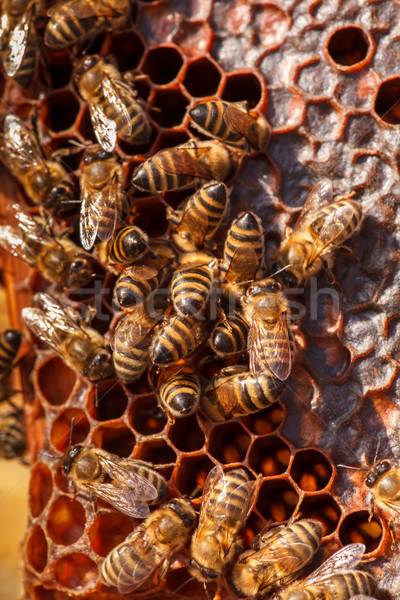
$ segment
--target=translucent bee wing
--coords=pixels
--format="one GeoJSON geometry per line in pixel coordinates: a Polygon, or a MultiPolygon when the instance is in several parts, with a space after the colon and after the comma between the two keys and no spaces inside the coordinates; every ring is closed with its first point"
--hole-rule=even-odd
{"type": "Polygon", "coordinates": [[[27,170],[34,166],[39,166],[48,172],[48,169],[42,156],[34,134],[20,118],[13,114],[9,114],[5,117],[4,124],[4,146],[7,163],[12,165],[14,162],[22,170],[27,170]]]}
{"type": "Polygon", "coordinates": [[[33,265],[35,261],[35,257],[30,247],[25,244],[23,236],[20,233],[9,226],[0,226],[0,246],[12,255],[20,259],[24,260],[29,264],[33,265]]]}
{"type": "Polygon", "coordinates": [[[255,312],[253,315],[252,325],[250,329],[248,347],[249,345],[250,371],[255,374],[262,372],[270,372],[283,382],[289,377],[292,368],[293,358],[293,346],[286,318],[281,317],[273,327],[267,327],[255,312]]]}
{"type": "Polygon", "coordinates": [[[256,128],[257,118],[249,114],[244,110],[239,108],[233,104],[229,104],[224,113],[224,118],[225,122],[230,128],[243,136],[250,144],[255,149],[258,145],[258,140],[256,128]]]}
{"type": "Polygon", "coordinates": [[[152,328],[144,327],[137,322],[137,317],[130,318],[132,315],[128,315],[123,320],[119,322],[115,330],[112,345],[113,350],[123,354],[125,349],[126,353],[131,353],[133,348],[144,340],[151,330],[152,328]]]}
{"type": "Polygon", "coordinates": [[[259,257],[253,248],[238,248],[234,253],[224,276],[225,281],[233,283],[239,283],[252,280],[255,278],[257,272],[262,265],[259,257]]]}
{"type": "Polygon", "coordinates": [[[6,48],[3,54],[3,66],[8,76],[12,77],[16,74],[20,67],[24,58],[28,41],[29,31],[32,19],[32,10],[25,12],[19,22],[12,30],[9,35],[6,48]]]}
{"type": "Polygon", "coordinates": [[[104,190],[97,191],[88,186],[84,179],[81,180],[82,194],[82,199],[80,217],[80,237],[82,245],[85,250],[90,250],[94,244],[97,235],[101,241],[108,241],[112,236],[116,227],[118,212],[117,200],[118,196],[118,177],[115,173],[104,190]]]}
{"type": "Polygon", "coordinates": [[[59,2],[47,10],[47,16],[56,20],[70,20],[100,17],[112,18],[116,16],[120,13],[107,4],[101,1],[91,2],[80,0],[68,0],[65,2],[59,2]],[[67,5],[68,10],[62,10],[60,9],[67,5]]]}
{"type": "Polygon", "coordinates": [[[325,581],[335,575],[348,573],[350,571],[355,569],[360,562],[365,551],[365,546],[362,544],[355,543],[345,546],[339,550],[329,558],[315,571],[304,580],[302,584],[307,585],[316,584],[325,581]]]}
{"type": "Polygon", "coordinates": [[[62,338],[58,330],[44,312],[37,308],[30,307],[22,309],[22,318],[26,325],[32,330],[34,334],[51,347],[58,353],[62,342],[62,338]]]}
{"type": "MultiPolygon", "coordinates": [[[[210,168],[205,164],[199,161],[208,154],[210,147],[178,147],[169,150],[172,160],[170,161],[174,168],[169,169],[163,162],[162,167],[164,171],[174,174],[188,175],[197,178],[212,179],[212,174],[210,168]]],[[[153,160],[157,161],[157,153],[153,158],[153,160]]]]}
{"type": "Polygon", "coordinates": [[[305,201],[295,226],[293,231],[295,231],[301,226],[308,224],[313,220],[315,212],[323,206],[332,202],[333,198],[333,189],[331,180],[327,179],[323,179],[316,184],[310,191],[305,201]]]}
{"type": "Polygon", "coordinates": [[[118,89],[120,89],[122,94],[126,97],[127,86],[122,85],[118,87],[118,83],[113,80],[105,73],[102,74],[102,87],[104,96],[109,104],[118,110],[119,124],[120,129],[126,128],[126,134],[130,135],[132,131],[132,124],[128,110],[122,99],[118,89]]]}
{"type": "Polygon", "coordinates": [[[146,531],[140,530],[137,535],[133,534],[129,539],[129,543],[135,550],[135,557],[134,568],[132,569],[132,560],[130,552],[123,553],[123,559],[120,558],[122,568],[118,578],[118,589],[119,593],[126,594],[131,592],[138,588],[145,581],[146,581],[169,554],[167,549],[161,554],[151,537],[146,531]],[[130,577],[125,576],[127,571],[130,577]]]}
{"type": "Polygon", "coordinates": [[[176,228],[176,231],[183,237],[191,235],[190,237],[197,248],[201,248],[203,246],[209,226],[209,221],[207,215],[202,211],[193,206],[191,206],[184,210],[181,221],[176,228]]]}
{"type": "Polygon", "coordinates": [[[42,320],[51,323],[53,329],[55,328],[61,332],[71,333],[75,334],[79,332],[80,336],[87,335],[80,326],[80,322],[79,315],[70,309],[70,307],[64,307],[53,298],[45,293],[39,292],[34,295],[33,300],[34,306],[42,311],[43,318],[42,320]]]}
{"type": "Polygon", "coordinates": [[[123,276],[129,276],[138,281],[145,281],[150,279],[154,277],[159,273],[159,269],[155,265],[149,264],[145,265],[133,265],[127,268],[122,272],[123,276]]]}
{"type": "Polygon", "coordinates": [[[97,105],[90,102],[89,105],[89,109],[92,121],[94,132],[99,143],[105,151],[112,152],[115,146],[117,135],[117,130],[115,121],[106,116],[102,108],[97,105]]]}

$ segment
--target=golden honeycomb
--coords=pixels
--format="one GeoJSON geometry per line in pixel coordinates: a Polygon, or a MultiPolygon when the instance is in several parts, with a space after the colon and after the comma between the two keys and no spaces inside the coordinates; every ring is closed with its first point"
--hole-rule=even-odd
{"type": "MultiPolygon", "coordinates": [[[[400,110],[400,2],[393,0],[313,0],[138,0],[133,7],[133,23],[128,29],[97,35],[86,51],[114,59],[121,71],[145,76],[135,83],[146,103],[153,130],[150,142],[140,148],[120,141],[118,147],[127,183],[134,168],[158,150],[181,143],[195,134],[185,113],[191,106],[208,97],[234,101],[244,100],[266,116],[273,130],[266,150],[245,157],[232,184],[230,221],[242,210],[253,210],[264,221],[267,263],[272,269],[286,226],[293,223],[312,184],[323,177],[331,178],[338,194],[355,190],[366,212],[362,226],[335,260],[335,287],[330,286],[322,272],[316,286],[298,291],[297,348],[295,365],[282,398],[268,409],[237,420],[212,426],[205,436],[194,416],[168,425],[146,376],[128,386],[112,380],[99,385],[97,407],[94,386],[71,370],[54,353],[35,340],[34,353],[23,359],[21,375],[26,393],[25,410],[32,463],[29,498],[29,521],[23,546],[25,598],[31,600],[104,600],[124,597],[100,584],[98,569],[102,558],[131,532],[136,523],[100,501],[97,515],[85,494],[72,495],[58,461],[38,452],[60,455],[67,447],[74,418],[72,443],[92,444],[121,456],[144,459],[157,464],[176,463],[163,471],[174,494],[191,494],[215,464],[242,465],[261,477],[257,502],[243,534],[246,545],[267,521],[287,521],[295,512],[323,521],[324,541],[313,565],[345,543],[363,541],[371,561],[364,567],[376,576],[381,590],[376,597],[387,600],[400,597],[399,553],[392,550],[388,522],[393,513],[375,506],[373,521],[368,522],[368,495],[363,473],[335,466],[340,463],[364,467],[372,463],[379,439],[379,457],[399,462],[399,301],[398,262],[400,110]]],[[[71,49],[53,50],[46,48],[33,85],[26,92],[1,75],[2,116],[13,110],[24,119],[34,109],[41,139],[48,153],[69,146],[70,141],[95,141],[87,106],[78,96],[71,80],[73,60],[71,49]]],[[[20,313],[36,291],[53,290],[38,273],[7,255],[3,260],[13,326],[21,326],[20,313]]],[[[160,198],[129,189],[136,224],[153,237],[166,235],[165,205],[160,198]]],[[[149,581],[138,595],[155,599],[171,595],[187,578],[187,552],[177,557],[164,581],[149,581]]],[[[106,334],[112,318],[111,298],[115,275],[107,273],[95,296],[98,313],[92,324],[106,334]]],[[[26,202],[22,189],[2,166],[1,211],[11,199],[26,202]]],[[[205,347],[190,360],[204,378],[224,366],[224,361],[200,362],[210,351],[205,347]]],[[[176,596],[205,598],[203,587],[192,580],[176,596]]],[[[87,293],[66,293],[71,302],[91,304],[94,290],[87,293]]],[[[175,208],[188,191],[164,193],[165,200],[175,208]]],[[[81,152],[64,159],[78,179],[81,152]]],[[[65,225],[77,227],[77,208],[65,216],[65,225]]]]}

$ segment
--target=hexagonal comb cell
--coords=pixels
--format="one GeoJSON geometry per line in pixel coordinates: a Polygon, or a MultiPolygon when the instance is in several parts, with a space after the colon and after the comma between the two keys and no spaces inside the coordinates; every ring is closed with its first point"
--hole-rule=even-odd
{"type": "Polygon", "coordinates": [[[393,77],[381,83],[378,90],[375,101],[375,111],[380,118],[385,122],[394,125],[400,124],[400,77],[393,77]]]}
{"type": "Polygon", "coordinates": [[[191,452],[201,450],[205,441],[205,437],[199,426],[195,415],[194,415],[187,418],[177,419],[174,424],[170,428],[168,434],[169,439],[174,446],[179,450],[185,452],[191,452]]]}
{"type": "Polygon", "coordinates": [[[155,395],[143,395],[136,399],[130,408],[129,419],[133,429],[142,435],[150,435],[161,432],[165,427],[167,420],[166,416],[159,408],[155,395]]]}
{"type": "Polygon", "coordinates": [[[275,476],[285,472],[288,466],[290,459],[290,450],[286,443],[280,438],[276,436],[267,436],[256,439],[251,446],[248,455],[249,466],[253,468],[256,473],[261,473],[266,476],[275,476]]]}
{"type": "Polygon", "coordinates": [[[305,518],[310,518],[319,520],[322,524],[323,528],[323,537],[328,536],[336,530],[341,514],[340,508],[331,495],[327,494],[319,494],[316,495],[305,497],[301,503],[299,509],[299,513],[305,518]]]}
{"type": "Polygon", "coordinates": [[[206,479],[209,472],[215,465],[206,455],[197,454],[199,455],[184,457],[179,461],[179,469],[176,470],[174,474],[174,481],[176,488],[180,490],[182,494],[190,496],[198,487],[203,488],[206,479]]]}
{"type": "Polygon", "coordinates": [[[95,521],[89,528],[88,535],[90,543],[94,551],[99,555],[104,557],[117,545],[123,541],[131,532],[133,527],[131,518],[119,512],[109,512],[101,511],[97,513],[95,521]]]}
{"type": "Polygon", "coordinates": [[[279,404],[275,404],[267,408],[242,418],[242,423],[253,433],[257,435],[264,435],[272,432],[277,429],[284,419],[284,412],[282,408],[279,404]]]}
{"type": "Polygon", "coordinates": [[[182,56],[176,47],[172,46],[162,46],[149,50],[142,64],[142,71],[147,74],[154,83],[160,85],[166,84],[174,80],[177,76],[179,71],[182,66],[183,62],[182,56]]]}
{"type": "Polygon", "coordinates": [[[331,465],[327,458],[321,453],[315,450],[301,450],[295,455],[290,469],[290,473],[294,481],[305,491],[315,491],[324,489],[328,484],[332,476],[333,470],[331,465]]]}
{"type": "Polygon", "coordinates": [[[135,457],[153,464],[156,465],[165,465],[176,462],[176,455],[172,448],[163,439],[159,439],[149,442],[143,442],[135,453],[135,457]]]}
{"type": "Polygon", "coordinates": [[[355,26],[348,26],[336,30],[329,38],[327,46],[327,51],[333,62],[340,66],[347,67],[356,65],[363,62],[370,50],[370,40],[368,35],[361,27],[355,26]]]}
{"type": "Polygon", "coordinates": [[[208,438],[208,452],[219,461],[226,464],[239,462],[243,460],[245,456],[251,440],[250,436],[245,432],[243,428],[238,422],[233,423],[223,424],[214,427],[211,431],[208,438]]]}
{"type": "Polygon", "coordinates": [[[48,548],[45,535],[42,529],[39,525],[33,527],[27,540],[25,550],[28,563],[35,571],[42,572],[46,566],[47,562],[48,548]]]}
{"type": "Polygon", "coordinates": [[[76,379],[76,375],[65,363],[60,357],[54,357],[45,362],[39,369],[38,380],[41,391],[49,403],[53,405],[59,405],[66,402],[73,389],[76,379]],[[51,377],[55,372],[59,375],[57,378],[51,377]]]}
{"type": "Polygon", "coordinates": [[[84,412],[79,409],[67,409],[59,414],[53,424],[50,436],[52,445],[60,452],[64,452],[68,445],[74,445],[83,442],[86,438],[90,430],[90,426],[84,412]],[[71,427],[72,429],[72,436],[71,433],[71,427]]]}
{"type": "Polygon", "coordinates": [[[382,527],[378,520],[374,516],[370,520],[369,512],[365,510],[363,511],[356,511],[349,514],[344,518],[339,528],[339,538],[343,545],[354,543],[361,543],[365,545],[367,553],[375,550],[379,545],[383,534],[382,527]]]}
{"type": "Polygon", "coordinates": [[[50,508],[47,520],[47,531],[51,539],[57,544],[63,545],[67,546],[76,542],[81,536],[85,528],[86,520],[86,516],[85,511],[81,503],[74,499],[60,495],[53,503],[50,508]]]}
{"type": "Polygon", "coordinates": [[[103,425],[98,426],[95,430],[92,436],[92,442],[95,446],[121,457],[129,457],[135,445],[135,436],[121,421],[113,421],[103,425]]]}
{"type": "Polygon", "coordinates": [[[29,485],[29,504],[30,512],[33,518],[38,517],[43,511],[52,495],[53,487],[51,471],[44,463],[38,462],[32,468],[31,473],[31,477],[29,485]]]}
{"type": "Polygon", "coordinates": [[[134,69],[137,67],[144,53],[144,46],[142,41],[138,35],[132,31],[127,32],[116,33],[111,40],[109,51],[110,55],[114,57],[117,63],[119,70],[122,72],[134,69]]]}
{"type": "Polygon", "coordinates": [[[168,127],[180,125],[186,113],[186,110],[190,100],[177,88],[173,88],[171,89],[162,89],[155,92],[152,98],[152,108],[150,112],[152,119],[159,125],[163,127],[168,127]]]}
{"type": "Polygon", "coordinates": [[[226,78],[221,95],[222,99],[230,102],[247,101],[250,108],[254,107],[261,101],[262,89],[260,81],[254,74],[242,72],[244,73],[228,75],[226,78]]]}
{"type": "Polygon", "coordinates": [[[82,589],[95,580],[98,570],[97,564],[86,555],[82,553],[76,552],[65,555],[56,562],[54,569],[54,575],[57,582],[65,588],[74,589],[82,589]]]}
{"type": "Polygon", "coordinates": [[[183,80],[183,84],[191,96],[196,97],[203,97],[215,94],[219,85],[221,77],[221,72],[213,62],[206,57],[202,57],[193,61],[193,62],[188,63],[183,80]]]}
{"type": "Polygon", "coordinates": [[[257,510],[263,518],[279,522],[284,521],[290,518],[295,510],[299,498],[296,492],[289,482],[281,478],[276,478],[263,481],[260,487],[258,499],[256,506],[257,510]]]}
{"type": "Polygon", "coordinates": [[[68,129],[74,124],[78,114],[80,106],[79,102],[74,94],[66,89],[62,91],[53,93],[46,98],[41,108],[42,118],[47,128],[55,132],[64,131],[68,129]]]}
{"type": "Polygon", "coordinates": [[[87,406],[88,411],[91,417],[100,421],[106,421],[120,417],[124,413],[128,403],[128,399],[123,389],[118,385],[108,385],[100,383],[96,389],[91,390],[88,397],[87,406]]]}

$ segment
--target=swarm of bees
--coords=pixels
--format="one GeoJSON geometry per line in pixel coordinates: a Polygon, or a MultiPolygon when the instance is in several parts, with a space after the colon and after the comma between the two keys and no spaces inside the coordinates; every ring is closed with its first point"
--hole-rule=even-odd
{"type": "MultiPolygon", "coordinates": [[[[147,157],[127,178],[120,140],[136,147],[149,142],[153,129],[145,103],[129,78],[125,78],[114,64],[86,50],[74,59],[73,82],[80,97],[87,105],[95,139],[84,145],[78,185],[58,156],[52,156],[31,122],[9,113],[4,119],[1,160],[18,182],[27,200],[24,206],[13,202],[8,213],[13,224],[0,225],[0,247],[37,270],[50,286],[34,295],[31,306],[22,309],[22,319],[34,338],[56,352],[69,367],[97,388],[105,379],[131,385],[146,375],[169,426],[194,414],[205,433],[210,426],[256,413],[280,400],[296,360],[296,341],[287,290],[308,284],[310,278],[324,270],[329,277],[337,252],[361,225],[363,209],[350,190],[347,196],[336,196],[331,181],[323,178],[310,191],[294,226],[281,241],[275,264],[265,261],[265,225],[253,209],[238,213],[227,227],[232,180],[247,155],[264,149],[271,132],[266,118],[243,102],[208,100],[190,107],[187,116],[193,128],[209,139],[193,139],[147,157]],[[152,195],[191,189],[178,208],[166,203],[167,234],[160,240],[136,225],[130,188],[152,195]],[[105,276],[112,274],[113,323],[104,336],[91,324],[92,309],[83,317],[67,297],[68,290],[79,291],[105,276]],[[196,358],[205,366],[211,361],[219,367],[206,377],[196,358]],[[81,205],[79,215],[73,208],[78,196],[81,205]]],[[[212,467],[203,486],[201,502],[192,498],[167,498],[171,492],[166,480],[150,462],[120,457],[93,445],[71,444],[58,459],[73,492],[91,499],[96,514],[98,499],[131,518],[144,519],[125,540],[110,551],[99,566],[102,583],[127,595],[152,579],[164,580],[174,559],[186,549],[187,575],[204,584],[206,597],[209,583],[251,600],[268,596],[276,600],[371,599],[377,584],[369,572],[357,570],[366,548],[357,542],[343,547],[307,576],[301,575],[321,546],[322,526],[319,520],[300,518],[261,531],[246,550],[240,534],[256,502],[259,480],[244,468],[212,467]]],[[[121,28],[130,21],[131,2],[66,0],[50,7],[43,37],[44,46],[61,49],[78,44],[97,33],[121,28]]],[[[0,48],[5,74],[22,87],[28,87],[34,76],[37,59],[36,41],[44,11],[41,1],[29,0],[16,8],[11,0],[3,3],[0,48]]],[[[5,381],[15,362],[22,336],[10,329],[0,336],[0,384],[7,409],[0,416],[0,458],[23,457],[27,451],[23,410],[15,405],[5,381]]],[[[376,502],[398,511],[399,473],[387,460],[377,462],[366,475],[365,485],[373,491],[376,502]]]]}

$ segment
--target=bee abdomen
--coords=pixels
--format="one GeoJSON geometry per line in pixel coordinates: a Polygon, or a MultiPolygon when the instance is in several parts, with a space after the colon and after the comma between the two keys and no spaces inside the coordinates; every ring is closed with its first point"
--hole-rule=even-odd
{"type": "Polygon", "coordinates": [[[150,332],[145,338],[134,347],[127,349],[125,343],[119,347],[117,336],[114,342],[114,346],[113,359],[115,371],[119,379],[125,383],[131,383],[140,377],[146,369],[149,360],[151,344],[153,335],[150,332]]]}
{"type": "Polygon", "coordinates": [[[302,519],[302,520],[284,528],[282,532],[282,537],[286,538],[287,543],[291,545],[291,552],[298,557],[299,561],[304,562],[304,561],[308,562],[319,547],[322,535],[322,526],[320,522],[309,519],[302,519]]]}
{"type": "Polygon", "coordinates": [[[210,342],[210,346],[218,356],[227,356],[240,353],[245,351],[247,346],[247,339],[249,330],[249,326],[239,313],[235,311],[232,315],[228,315],[227,319],[219,322],[214,329],[211,335],[210,342]]]}
{"type": "Polygon", "coordinates": [[[208,234],[219,226],[224,215],[228,196],[228,193],[225,184],[221,183],[212,182],[201,187],[200,190],[191,197],[188,202],[188,207],[193,206],[206,213],[208,220],[208,234]]]}
{"type": "MultiPolygon", "coordinates": [[[[125,541],[117,546],[108,554],[101,567],[101,577],[106,585],[117,588],[119,585],[124,584],[128,585],[132,583],[134,571],[139,580],[141,572],[147,573],[148,567],[142,562],[140,557],[135,550],[131,535],[125,541]]],[[[135,531],[135,538],[137,538],[138,528],[135,531]]]]}
{"type": "Polygon", "coordinates": [[[128,266],[137,260],[139,260],[148,251],[148,237],[142,230],[134,226],[130,226],[122,229],[117,233],[109,249],[109,257],[112,262],[124,266],[128,266]]]}
{"type": "MultiPolygon", "coordinates": [[[[260,219],[253,212],[245,212],[240,214],[236,220],[234,220],[228,232],[224,247],[224,261],[226,266],[229,266],[238,251],[248,251],[251,255],[255,257],[258,263],[258,269],[263,265],[264,244],[262,226],[260,219]]],[[[247,278],[250,276],[247,272],[247,278]]]]}
{"type": "Polygon", "coordinates": [[[9,371],[12,363],[18,352],[21,344],[21,335],[20,331],[12,329],[4,330],[0,335],[0,377],[9,371]]]}
{"type": "MultiPolygon", "coordinates": [[[[236,527],[238,518],[242,513],[242,507],[248,502],[248,489],[243,484],[249,481],[247,473],[242,469],[234,469],[225,473],[225,480],[216,485],[212,492],[212,496],[216,499],[229,497],[229,502],[230,506],[229,517],[225,517],[231,527],[236,527]]],[[[211,499],[208,507],[210,515],[213,521],[218,513],[222,511],[226,512],[226,505],[225,501],[221,502],[216,501],[213,503],[211,499]]]]}
{"type": "Polygon", "coordinates": [[[173,363],[191,354],[200,345],[203,340],[203,329],[201,323],[190,317],[175,317],[172,321],[166,324],[155,338],[151,356],[153,363],[157,365],[163,365],[173,363]]]}
{"type": "Polygon", "coordinates": [[[64,5],[60,4],[57,13],[51,18],[46,27],[44,37],[44,44],[51,47],[60,48],[69,45],[86,36],[88,32],[93,33],[99,29],[102,24],[102,19],[91,17],[80,19],[74,16],[67,2],[64,5]]]}
{"type": "Polygon", "coordinates": [[[201,389],[199,379],[195,373],[190,373],[186,372],[182,373],[178,373],[174,376],[169,378],[160,388],[160,400],[167,410],[177,417],[185,417],[191,415],[197,408],[200,398],[201,389]]]}
{"type": "Polygon", "coordinates": [[[147,191],[157,191],[174,190],[189,184],[193,180],[192,176],[187,176],[176,173],[176,167],[173,158],[173,154],[161,150],[158,154],[147,160],[135,170],[132,180],[133,184],[139,188],[147,191]]]}
{"type": "Polygon", "coordinates": [[[26,432],[23,414],[21,410],[14,410],[11,412],[6,414],[0,418],[0,457],[7,459],[11,459],[23,455],[26,449],[26,432]]]}
{"type": "Polygon", "coordinates": [[[158,473],[150,468],[144,466],[140,465],[136,465],[133,469],[137,474],[146,479],[156,488],[157,492],[157,497],[153,500],[148,502],[149,505],[153,505],[158,504],[163,501],[168,494],[169,493],[169,489],[163,476],[158,473]]]}
{"type": "Polygon", "coordinates": [[[37,56],[37,44],[35,27],[32,20],[29,27],[28,39],[26,44],[24,57],[20,66],[13,78],[19,85],[25,89],[31,85],[35,73],[37,56]]]}
{"type": "Polygon", "coordinates": [[[189,111],[190,116],[194,122],[194,124],[199,126],[200,129],[214,136],[219,138],[228,143],[234,143],[234,144],[243,140],[243,136],[226,125],[224,117],[225,112],[228,105],[226,103],[219,101],[206,101],[196,106],[189,111]]]}
{"type": "Polygon", "coordinates": [[[335,589],[335,599],[340,600],[348,600],[354,596],[360,594],[372,595],[376,589],[376,583],[374,578],[369,573],[362,571],[351,571],[351,572],[343,574],[334,575],[329,579],[332,589],[335,589]]]}
{"type": "Polygon", "coordinates": [[[208,299],[210,293],[212,281],[211,273],[209,267],[205,265],[194,268],[189,268],[176,273],[171,285],[172,298],[174,306],[177,312],[185,316],[189,316],[197,314],[203,309],[208,299]]]}
{"type": "Polygon", "coordinates": [[[123,309],[128,309],[138,306],[144,302],[152,292],[158,288],[161,282],[163,275],[162,270],[152,277],[148,279],[137,279],[134,272],[129,266],[123,272],[117,281],[114,290],[114,297],[113,299],[116,305],[123,309]]]}

